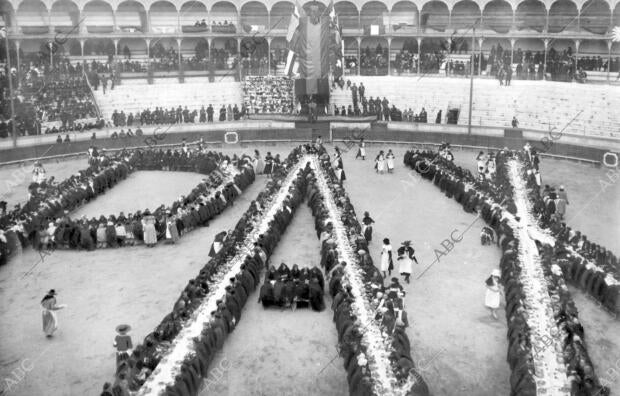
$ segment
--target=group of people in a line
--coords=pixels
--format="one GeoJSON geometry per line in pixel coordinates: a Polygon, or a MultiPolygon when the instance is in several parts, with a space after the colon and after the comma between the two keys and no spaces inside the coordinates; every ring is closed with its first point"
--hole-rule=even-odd
{"type": "MultiPolygon", "coordinates": [[[[247,243],[246,239],[261,221],[272,198],[279,192],[281,185],[289,170],[303,154],[302,147],[294,149],[284,161],[282,167],[274,169],[271,179],[265,188],[250,205],[235,226],[222,241],[222,245],[211,259],[203,267],[197,277],[191,279],[174,305],[172,312],[166,315],[154,331],[146,336],[142,344],[135,346],[125,361],[119,364],[114,383],[105,383],[102,395],[109,396],[137,390],[145,383],[185,324],[191,319],[193,313],[202,303],[211,290],[215,290],[222,275],[228,272],[231,261],[239,253],[237,247],[240,243],[247,243]]],[[[306,169],[295,177],[285,199],[266,230],[255,240],[252,251],[244,257],[238,273],[233,278],[221,280],[228,283],[223,294],[216,302],[216,308],[211,314],[200,335],[194,339],[193,349],[196,351],[184,361],[172,384],[167,384],[164,391],[168,394],[190,395],[198,393],[202,378],[206,377],[217,352],[221,349],[228,335],[235,329],[241,318],[241,312],[249,296],[260,284],[262,270],[268,267],[268,260],[291,220],[295,209],[302,203],[306,169]]]]}
{"type": "MultiPolygon", "coordinates": [[[[390,365],[396,379],[402,385],[413,375],[416,379],[410,391],[417,395],[428,395],[429,391],[424,381],[415,368],[410,350],[410,343],[405,332],[408,322],[407,315],[404,304],[404,291],[397,278],[392,278],[387,286],[379,269],[375,267],[369,253],[367,239],[363,236],[362,226],[357,220],[354,209],[347,194],[343,188],[329,156],[324,153],[320,157],[323,171],[327,177],[328,185],[340,211],[340,220],[345,228],[349,241],[354,247],[356,263],[347,262],[339,253],[334,235],[337,220],[330,217],[323,194],[313,174],[309,175],[306,195],[315,220],[316,231],[321,243],[321,265],[326,275],[327,289],[333,299],[332,308],[337,329],[341,356],[346,370],[350,393],[354,395],[372,394],[373,383],[369,371],[367,349],[362,340],[362,334],[367,324],[361,323],[356,316],[352,305],[355,301],[355,295],[346,275],[348,266],[354,265],[358,267],[365,286],[362,292],[366,294],[365,298],[372,302],[373,318],[390,337],[393,352],[386,363],[390,365]]],[[[402,252],[404,257],[409,257],[406,247],[402,252]]]]}
{"type": "MultiPolygon", "coordinates": [[[[528,324],[527,316],[530,308],[525,297],[527,292],[520,278],[521,270],[519,255],[519,240],[509,223],[506,213],[516,217],[517,209],[512,197],[513,191],[505,166],[507,160],[515,156],[532,166],[528,156],[525,152],[518,153],[502,150],[496,154],[497,173],[495,183],[477,178],[470,172],[442,158],[437,158],[437,152],[408,151],[404,162],[420,173],[422,177],[431,180],[451,197],[461,203],[466,211],[479,213],[498,237],[497,241],[503,252],[499,270],[495,270],[487,280],[487,293],[484,303],[496,318],[502,289],[505,295],[509,344],[508,361],[512,370],[511,379],[512,394],[528,394],[536,391],[535,372],[533,360],[537,354],[533,349],[533,334],[528,324]]],[[[566,371],[571,377],[571,392],[584,395],[607,394],[608,389],[602,386],[596,376],[585,346],[583,331],[577,315],[577,311],[562,279],[552,268],[552,260],[558,247],[540,245],[539,252],[546,281],[550,283],[549,288],[556,327],[563,330],[564,341],[562,354],[565,360],[566,371]]],[[[532,179],[528,185],[532,188],[532,179]]]]}
{"type": "MultiPolygon", "coordinates": [[[[33,246],[36,250],[77,249],[92,250],[96,248],[115,247],[145,243],[149,247],[161,240],[174,242],[185,233],[199,226],[207,224],[209,220],[223,211],[254,179],[254,168],[250,157],[230,157],[204,149],[200,151],[192,151],[188,149],[174,150],[122,151],[112,157],[99,152],[96,161],[91,161],[88,168],[59,183],[52,179],[32,183],[29,187],[29,201],[8,211],[4,202],[0,219],[0,233],[5,242],[0,242],[0,260],[5,261],[11,252],[19,250],[19,246],[33,246]],[[89,218],[70,219],[69,212],[104,193],[136,169],[190,171],[210,175],[191,191],[187,196],[183,196],[167,207],[161,206],[152,211],[146,210],[126,215],[122,214],[89,218]],[[226,175],[217,169],[220,163],[225,169],[230,162],[237,171],[230,181],[221,186],[226,175]]],[[[34,176],[38,178],[41,171],[37,170],[34,176]]]]}
{"type": "Polygon", "coordinates": [[[112,122],[114,127],[170,124],[189,123],[197,123],[214,122],[214,117],[221,121],[235,121],[243,119],[249,114],[247,108],[243,104],[240,109],[237,105],[222,105],[217,113],[212,104],[209,104],[206,108],[203,106],[199,109],[190,110],[187,106],[167,109],[156,107],[154,110],[146,109],[141,112],[131,113],[127,114],[123,111],[114,110],[112,117],[112,122]]]}

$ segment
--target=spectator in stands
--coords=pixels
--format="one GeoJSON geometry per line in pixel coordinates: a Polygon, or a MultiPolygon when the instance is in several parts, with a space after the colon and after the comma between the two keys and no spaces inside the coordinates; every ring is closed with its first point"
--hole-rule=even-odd
{"type": "Polygon", "coordinates": [[[517,120],[516,116],[513,116],[513,118],[511,124],[513,128],[517,128],[519,124],[518,120],[517,120]]]}
{"type": "Polygon", "coordinates": [[[61,136],[59,134],[56,140],[56,143],[62,143],[63,141],[61,136]]]}

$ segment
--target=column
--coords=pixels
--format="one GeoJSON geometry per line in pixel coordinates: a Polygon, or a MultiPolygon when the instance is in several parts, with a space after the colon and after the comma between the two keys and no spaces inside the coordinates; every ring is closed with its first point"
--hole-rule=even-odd
{"type": "Polygon", "coordinates": [[[573,78],[576,73],[578,69],[579,50],[581,40],[577,40],[579,39],[575,40],[575,58],[573,72],[573,78]]]}
{"type": "Polygon", "coordinates": [[[208,61],[211,62],[211,52],[212,38],[207,38],[208,46],[208,61]]]}
{"type": "Polygon", "coordinates": [[[118,30],[117,20],[116,16],[116,12],[117,11],[113,10],[113,32],[117,32],[118,30]]]}
{"type": "MultiPolygon", "coordinates": [[[[20,56],[20,41],[18,40],[14,40],[16,51],[16,65],[17,75],[20,76],[20,61],[21,63],[20,56]]],[[[17,89],[18,87],[19,89],[20,85],[21,78],[17,78],[17,89]]],[[[8,33],[8,28],[7,31],[8,33]]]]}
{"type": "Polygon", "coordinates": [[[417,69],[417,75],[420,76],[421,58],[421,48],[422,38],[418,37],[417,40],[418,47],[417,45],[418,52],[417,69]]]}
{"type": "Polygon", "coordinates": [[[478,39],[479,49],[479,59],[478,72],[478,76],[482,76],[481,75],[482,68],[481,67],[483,59],[482,45],[484,40],[484,38],[480,38],[478,39]]]}
{"type": "Polygon", "coordinates": [[[272,39],[271,37],[267,37],[268,50],[267,61],[267,75],[271,75],[271,61],[272,57],[271,52],[271,43],[272,39]]]}
{"type": "Polygon", "coordinates": [[[446,60],[446,76],[449,76],[450,74],[450,64],[451,56],[452,40],[452,36],[448,38],[448,52],[446,60]]]}
{"type": "Polygon", "coordinates": [[[511,47],[511,51],[510,66],[511,68],[514,61],[514,48],[516,41],[516,39],[510,39],[511,47]]]}
{"type": "Polygon", "coordinates": [[[610,70],[612,56],[611,58],[611,52],[613,44],[613,42],[614,41],[610,40],[607,42],[608,46],[608,54],[607,73],[607,81],[611,80],[610,79],[610,70]]]}
{"type": "Polygon", "coordinates": [[[548,49],[549,39],[544,39],[544,50],[543,77],[543,81],[546,77],[547,59],[547,53],[548,49]]]}
{"type": "Polygon", "coordinates": [[[178,58],[179,70],[180,72],[183,68],[182,63],[182,56],[181,52],[182,46],[182,39],[178,38],[177,37],[178,53],[178,58]]]}
{"type": "Polygon", "coordinates": [[[85,39],[81,39],[79,40],[80,42],[81,52],[81,56],[84,57],[84,51],[85,39]]]}
{"type": "Polygon", "coordinates": [[[387,75],[390,76],[391,74],[391,64],[390,66],[391,60],[391,37],[389,37],[387,38],[388,44],[388,58],[387,67],[388,65],[387,75]]]}
{"type": "MultiPolygon", "coordinates": [[[[237,52],[236,56],[238,60],[237,65],[237,70],[239,81],[243,80],[242,79],[242,66],[240,50],[240,46],[241,38],[237,37],[236,39],[237,45],[237,52]]],[[[239,23],[238,21],[237,25],[239,23]]],[[[238,20],[239,22],[239,17],[238,20]]]]}
{"type": "Polygon", "coordinates": [[[115,39],[113,40],[114,44],[115,52],[115,57],[118,56],[118,47],[119,39],[115,39]]]}
{"type": "Polygon", "coordinates": [[[151,63],[150,62],[150,43],[151,39],[147,38],[146,40],[145,38],[146,44],[147,62],[151,63]]]}
{"type": "Polygon", "coordinates": [[[357,68],[357,75],[361,75],[361,39],[362,38],[358,37],[356,39],[357,41],[358,47],[358,51],[357,68]]]}

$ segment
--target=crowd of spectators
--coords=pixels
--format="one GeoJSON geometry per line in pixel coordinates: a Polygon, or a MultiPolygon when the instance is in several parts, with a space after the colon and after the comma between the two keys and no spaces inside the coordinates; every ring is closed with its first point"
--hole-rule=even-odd
{"type": "Polygon", "coordinates": [[[115,127],[127,127],[147,125],[152,125],[205,122],[212,122],[216,119],[220,121],[231,121],[244,119],[249,112],[244,104],[239,108],[237,104],[228,106],[222,105],[217,114],[213,106],[210,103],[207,107],[203,106],[199,109],[188,110],[187,106],[168,109],[157,107],[153,110],[147,109],[140,112],[130,113],[126,113],[122,110],[114,110],[112,117],[112,125],[115,127]]]}
{"type": "MultiPolygon", "coordinates": [[[[351,94],[352,104],[347,107],[334,105],[334,115],[339,116],[376,116],[377,120],[428,123],[428,114],[423,106],[419,113],[414,112],[412,108],[402,110],[396,107],[393,103],[390,108],[390,102],[385,97],[382,99],[377,96],[374,100],[372,96],[367,98],[366,93],[366,89],[362,82],[359,86],[349,80],[345,81],[341,80],[340,89],[350,90],[351,94]]],[[[442,111],[439,110],[436,117],[435,122],[442,123],[442,111]]]]}
{"type": "Polygon", "coordinates": [[[294,80],[287,77],[261,76],[244,77],[244,103],[250,114],[261,113],[290,113],[294,108],[294,80]]]}
{"type": "Polygon", "coordinates": [[[383,75],[387,74],[388,62],[388,48],[383,48],[379,43],[374,50],[367,46],[366,48],[361,51],[361,56],[360,63],[362,75],[383,75]]]}
{"type": "MultiPolygon", "coordinates": [[[[71,62],[66,58],[58,58],[53,65],[34,58],[26,58],[20,65],[19,74],[16,68],[12,68],[13,86],[16,94],[14,100],[16,131],[19,135],[53,134],[71,131],[80,131],[103,126],[98,118],[98,112],[85,76],[91,72],[96,66],[88,63],[71,62]]],[[[8,137],[12,130],[10,118],[10,105],[8,87],[6,76],[2,73],[0,88],[1,105],[0,124],[0,137],[8,137]]]]}

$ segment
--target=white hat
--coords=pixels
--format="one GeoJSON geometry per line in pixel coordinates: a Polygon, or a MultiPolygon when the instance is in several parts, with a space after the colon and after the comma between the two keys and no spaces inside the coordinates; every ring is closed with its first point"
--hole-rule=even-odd
{"type": "Polygon", "coordinates": [[[501,277],[501,274],[499,269],[495,269],[491,272],[491,276],[500,277],[501,277]]]}

